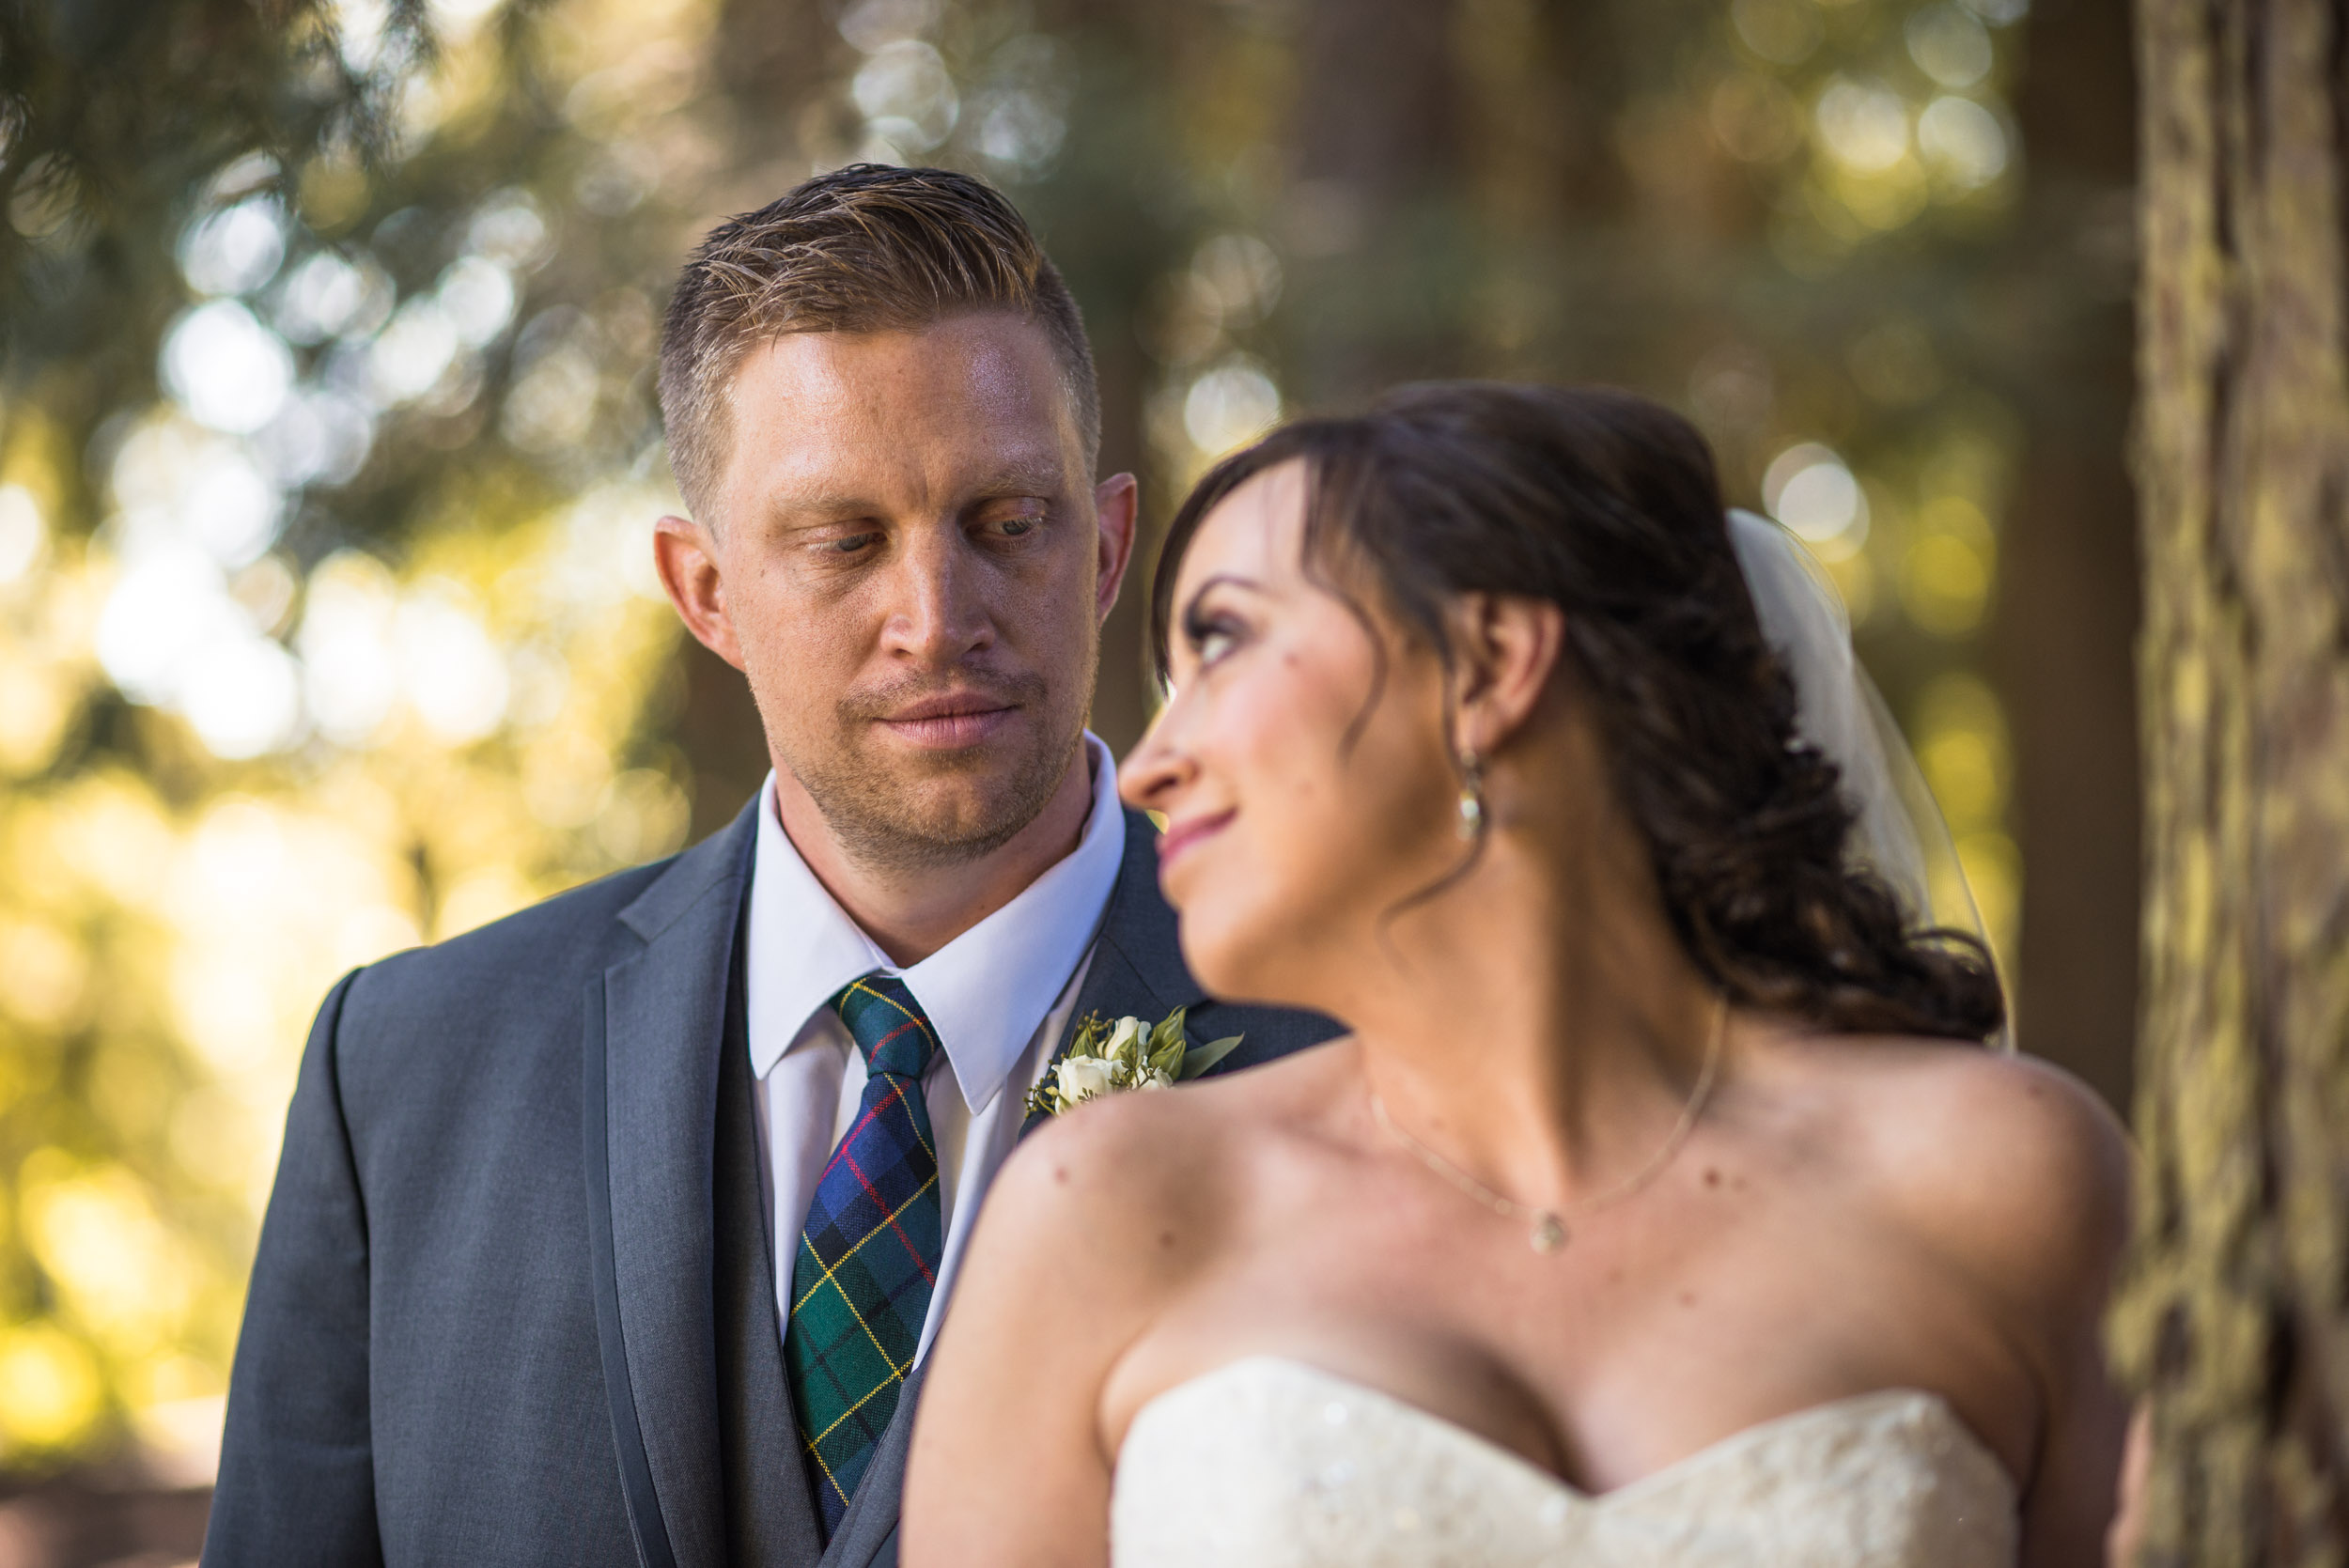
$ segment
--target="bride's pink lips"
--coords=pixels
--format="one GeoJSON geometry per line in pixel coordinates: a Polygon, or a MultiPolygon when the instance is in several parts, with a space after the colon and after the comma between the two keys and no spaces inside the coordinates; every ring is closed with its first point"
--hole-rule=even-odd
{"type": "Polygon", "coordinates": [[[1177,856],[1226,827],[1237,814],[1234,807],[1209,815],[1169,824],[1158,841],[1157,847],[1162,872],[1177,856]]]}
{"type": "Polygon", "coordinates": [[[889,732],[918,746],[937,750],[957,750],[976,745],[991,737],[1011,720],[1018,707],[994,699],[974,694],[940,696],[920,700],[877,721],[889,732]]]}

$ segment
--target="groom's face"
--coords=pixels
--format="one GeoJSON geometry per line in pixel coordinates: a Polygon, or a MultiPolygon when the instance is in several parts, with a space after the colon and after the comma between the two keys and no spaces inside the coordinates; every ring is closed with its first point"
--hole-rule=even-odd
{"type": "Polygon", "coordinates": [[[787,334],[751,352],[731,387],[727,461],[697,521],[663,520],[662,574],[695,634],[747,674],[778,771],[802,787],[846,851],[869,864],[912,868],[972,859],[1007,841],[1041,813],[1076,759],[1093,687],[1100,622],[1113,601],[1132,531],[1132,480],[1122,475],[1097,488],[1050,340],[1028,319],[998,312],[957,318],[913,332],[787,334]]]}

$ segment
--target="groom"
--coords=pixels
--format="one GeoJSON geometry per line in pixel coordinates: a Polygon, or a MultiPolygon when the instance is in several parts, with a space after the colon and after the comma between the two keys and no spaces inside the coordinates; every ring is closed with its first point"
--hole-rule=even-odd
{"type": "Polygon", "coordinates": [[[313,1564],[689,1565],[889,1563],[920,1369],[986,1188],[1027,1124],[1026,1094],[1081,1017],[1192,1013],[1194,1039],[1244,1032],[1237,1067],[1327,1036],[1325,1019],[1206,1003],[1179,956],[1146,819],[1119,808],[1112,759],[1084,729],[1099,640],[1135,538],[1134,478],[1093,479],[1099,415],[1091,356],[1074,302],[1014,210],[977,181],[945,172],[852,166],[715,229],[683,272],[664,329],[660,382],[673,466],[694,520],[661,519],[653,543],[665,586],[692,633],[749,676],[775,770],[731,828],[672,861],[621,874],[439,946],[348,975],[326,999],[305,1053],[251,1285],[205,1560],[210,1568],[313,1564]]]}

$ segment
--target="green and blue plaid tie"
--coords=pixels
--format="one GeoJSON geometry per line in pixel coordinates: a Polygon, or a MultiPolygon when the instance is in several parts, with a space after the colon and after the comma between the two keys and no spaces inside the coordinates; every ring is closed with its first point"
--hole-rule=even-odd
{"type": "Polygon", "coordinates": [[[832,1000],[865,1061],[868,1074],[856,1120],[835,1149],[817,1186],[797,1255],[786,1350],[792,1397],[827,1542],[837,1527],[892,1416],[917,1350],[942,1250],[942,1217],[936,1150],[921,1081],[939,1047],[931,1024],[901,981],[878,975],[851,983],[832,1000]]]}

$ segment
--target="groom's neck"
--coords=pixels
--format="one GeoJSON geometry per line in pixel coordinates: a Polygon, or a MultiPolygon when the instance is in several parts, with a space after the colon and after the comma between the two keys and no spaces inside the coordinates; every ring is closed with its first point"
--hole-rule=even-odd
{"type": "Polygon", "coordinates": [[[786,768],[777,769],[774,802],[781,826],[814,876],[871,940],[901,969],[920,962],[1010,902],[1047,870],[1076,849],[1092,809],[1093,781],[1088,750],[1081,746],[1054,793],[1035,818],[1007,840],[982,854],[957,859],[907,860],[863,853],[832,827],[808,793],[786,768]]]}

